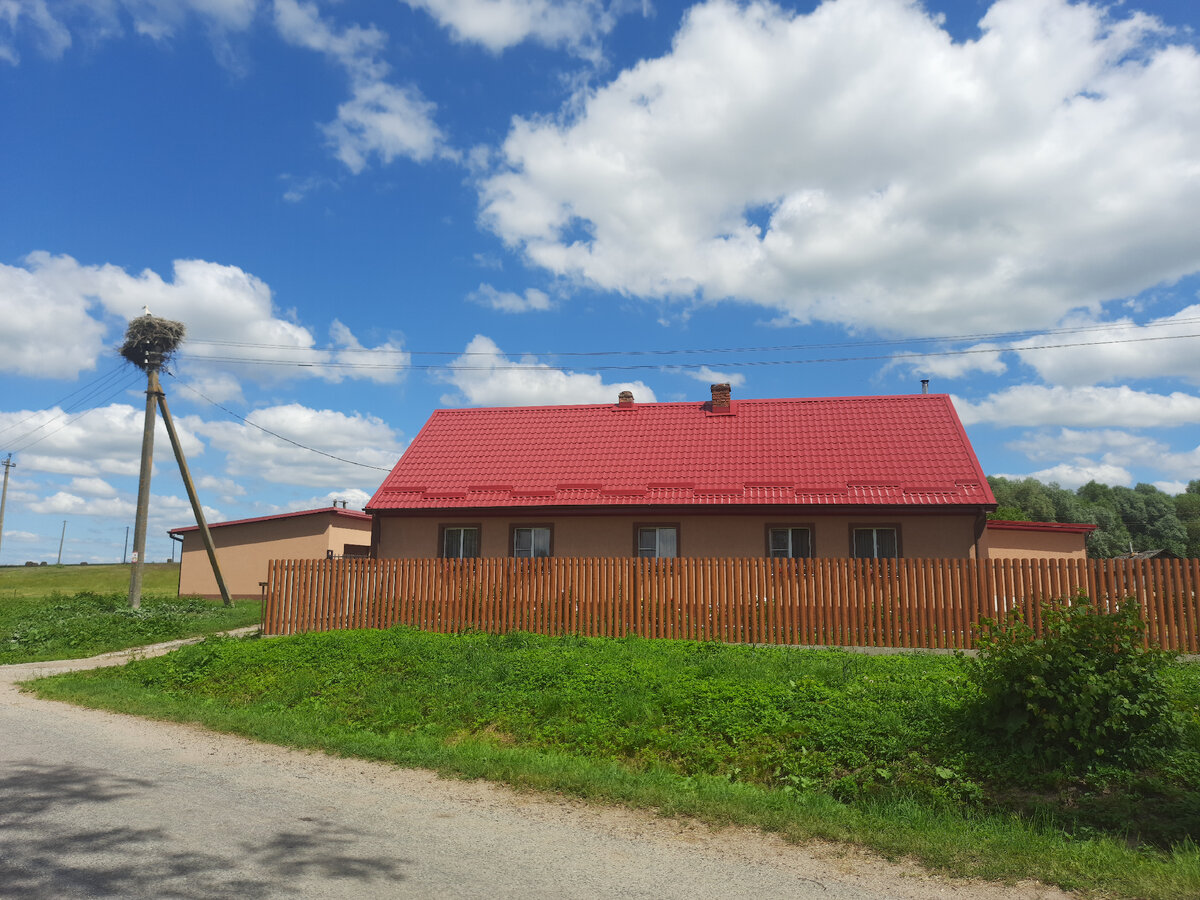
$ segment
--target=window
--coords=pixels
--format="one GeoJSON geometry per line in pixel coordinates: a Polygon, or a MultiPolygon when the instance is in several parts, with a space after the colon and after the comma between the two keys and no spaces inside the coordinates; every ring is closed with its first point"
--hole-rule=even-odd
{"type": "Polygon", "coordinates": [[[808,558],[812,556],[812,540],[810,527],[769,527],[768,532],[768,556],[774,558],[808,558]]]}
{"type": "Polygon", "coordinates": [[[551,526],[546,526],[513,527],[512,535],[513,556],[519,558],[546,558],[551,556],[551,526]]]}
{"type": "Polygon", "coordinates": [[[678,556],[678,528],[674,525],[667,526],[639,526],[636,531],[637,536],[636,553],[637,557],[662,558],[672,558],[678,556]]]}
{"type": "Polygon", "coordinates": [[[475,558],[479,556],[479,526],[442,526],[441,556],[445,558],[475,558]]]}
{"type": "Polygon", "coordinates": [[[899,554],[898,528],[892,527],[857,527],[852,529],[852,555],[856,558],[897,558],[899,554]]]}

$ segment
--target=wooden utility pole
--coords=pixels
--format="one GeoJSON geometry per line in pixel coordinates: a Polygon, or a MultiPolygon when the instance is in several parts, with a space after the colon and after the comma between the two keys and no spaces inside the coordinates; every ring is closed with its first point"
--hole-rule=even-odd
{"type": "Polygon", "coordinates": [[[224,606],[231,606],[232,602],[218,565],[215,547],[203,513],[202,507],[195,489],[186,460],[171,417],[166,399],[158,383],[157,372],[150,371],[150,380],[156,392],[158,403],[189,499],[213,572],[224,606]]]}
{"type": "Polygon", "coordinates": [[[129,598],[130,607],[140,609],[143,578],[143,573],[153,452],[155,413],[158,393],[157,388],[157,364],[151,365],[147,358],[147,386],[137,505],[135,519],[129,598]]]}
{"type": "Polygon", "coordinates": [[[3,488],[0,492],[0,543],[2,543],[4,514],[6,502],[8,484],[9,480],[9,470],[16,465],[12,460],[12,455],[10,452],[4,461],[0,465],[4,465],[3,488]]]}

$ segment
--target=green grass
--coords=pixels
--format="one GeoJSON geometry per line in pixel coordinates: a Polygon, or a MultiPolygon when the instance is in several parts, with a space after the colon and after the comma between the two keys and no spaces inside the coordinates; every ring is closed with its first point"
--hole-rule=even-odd
{"type": "MultiPolygon", "coordinates": [[[[0,609],[20,600],[40,600],[53,592],[72,593],[87,591],[101,593],[128,592],[131,566],[120,564],[113,565],[13,566],[0,567],[0,609]]],[[[143,568],[143,591],[148,594],[176,594],[179,586],[179,565],[175,563],[147,563],[143,568]]]]}
{"type": "Polygon", "coordinates": [[[538,789],[776,831],[796,840],[818,838],[859,843],[891,857],[910,856],[948,873],[994,879],[1035,878],[1070,889],[1121,897],[1179,898],[1200,896],[1200,818],[1196,788],[1200,763],[1200,666],[1181,666],[1172,674],[1171,695],[1186,723],[1188,743],[1150,771],[1101,772],[1082,780],[999,771],[960,728],[962,705],[971,688],[953,656],[867,656],[838,652],[627,639],[546,638],[527,634],[444,636],[397,628],[386,631],[341,632],[265,640],[210,640],[161,658],[37,681],[33,689],[43,696],[212,727],[276,743],[309,747],[538,789]]]}
{"type": "Polygon", "coordinates": [[[0,594],[0,664],[86,657],[106,652],[181,638],[208,634],[260,622],[260,601],[238,601],[230,608],[200,598],[144,594],[140,610],[129,608],[127,592],[101,593],[82,591],[69,595],[54,591],[48,596],[11,598],[0,594]]]}

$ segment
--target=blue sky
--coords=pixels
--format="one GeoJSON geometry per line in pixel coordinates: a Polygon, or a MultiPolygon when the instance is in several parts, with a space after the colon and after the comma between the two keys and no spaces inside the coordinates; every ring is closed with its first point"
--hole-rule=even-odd
{"type": "MultiPolygon", "coordinates": [[[[1173,493],[1200,473],[1200,64],[1195,3],[1159,0],[1108,5],[1042,0],[907,3],[900,0],[830,0],[826,4],[640,3],[598,0],[91,0],[0,0],[0,457],[14,453],[0,563],[55,559],[65,521],[64,562],[120,561],[133,512],[145,380],[115,354],[128,318],[149,310],[186,323],[190,337],[163,382],[213,521],[367,499],[435,407],[612,401],[627,386],[639,400],[704,400],[711,381],[731,380],[735,398],[916,393],[921,377],[953,396],[986,472],[1060,482],[1154,483],[1173,493]]],[[[167,528],[190,523],[188,505],[160,425],[147,556],[168,558],[167,528]]]]}

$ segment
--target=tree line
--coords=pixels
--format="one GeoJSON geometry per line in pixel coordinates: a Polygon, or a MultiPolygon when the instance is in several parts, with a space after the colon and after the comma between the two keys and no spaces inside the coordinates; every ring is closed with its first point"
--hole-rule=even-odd
{"type": "Polygon", "coordinates": [[[1200,479],[1190,481],[1184,493],[1173,496],[1150,484],[1140,483],[1133,488],[1107,485],[1092,481],[1071,492],[1055,483],[1044,484],[1032,478],[1016,480],[991,475],[988,480],[999,506],[989,517],[1004,520],[1094,524],[1099,527],[1087,538],[1088,556],[1111,557],[1134,551],[1165,549],[1180,557],[1200,557],[1200,479]]]}

